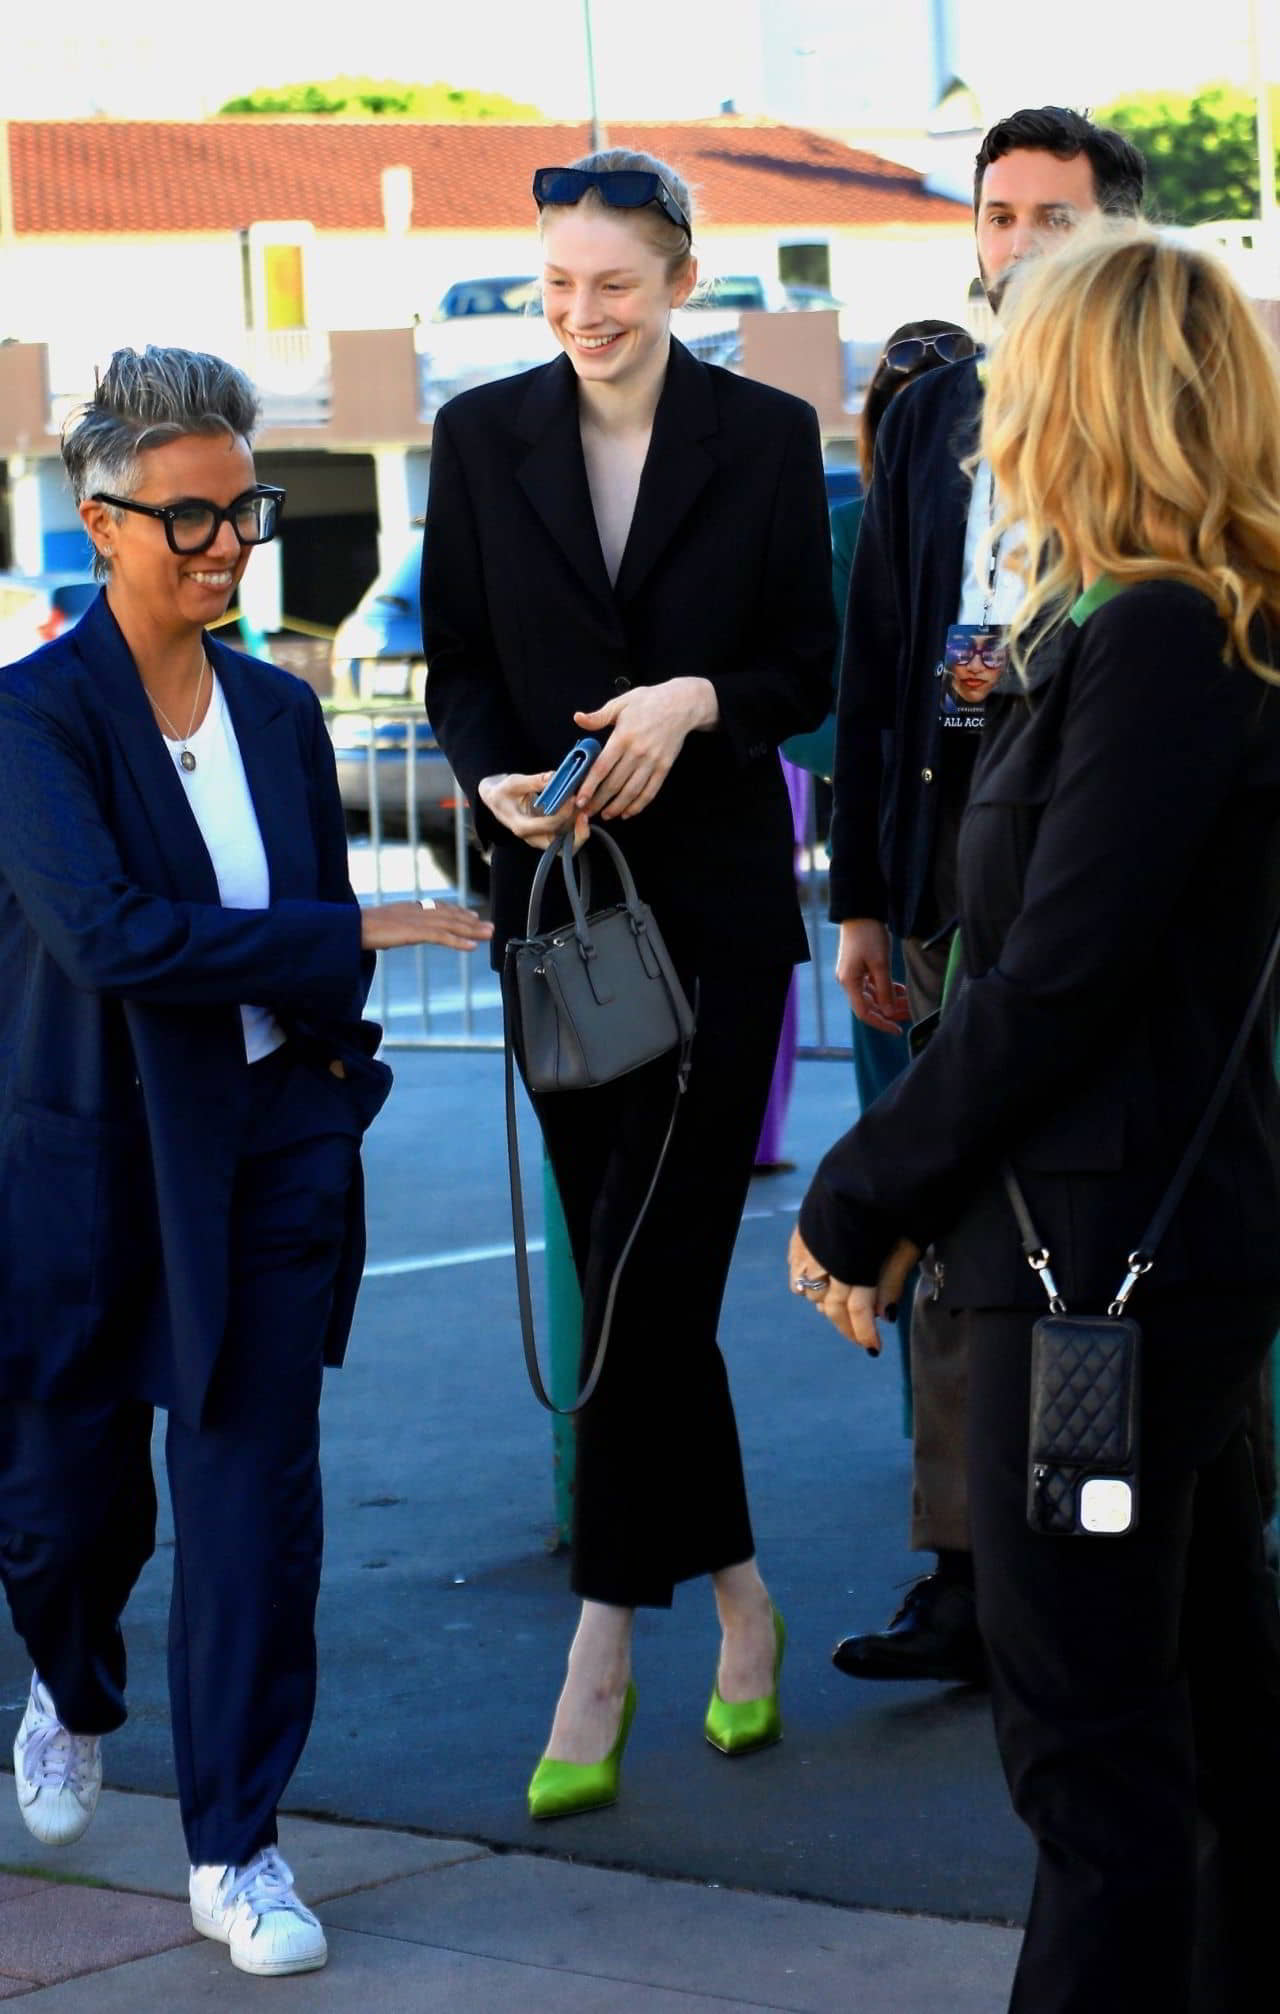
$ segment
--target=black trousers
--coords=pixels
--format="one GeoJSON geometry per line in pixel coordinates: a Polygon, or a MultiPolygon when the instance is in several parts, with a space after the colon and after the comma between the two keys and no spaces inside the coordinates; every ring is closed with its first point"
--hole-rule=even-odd
{"type": "Polygon", "coordinates": [[[1255,1472],[1244,1424],[1264,1356],[1280,1321],[1280,1295],[1139,1294],[1132,1304],[1145,1338],[1139,1523],[1130,1537],[1051,1539],[1031,1532],[1025,1519],[1030,1313],[981,1311],[959,1316],[970,1340],[970,1486],[979,1617],[990,1657],[996,1733],[1014,1804],[1038,1842],[1038,1873],[1010,2008],[1020,2014],[1249,2014],[1260,2005],[1258,1981],[1274,1977],[1274,1903],[1280,1884],[1280,1610],[1265,1566],[1255,1472]],[[1193,1988],[1196,1948],[1212,1950],[1213,1976],[1193,1988]],[[1205,1836],[1212,1838],[1213,1890],[1199,1871],[1205,1836]]]}
{"type": "MultiPolygon", "coordinates": [[[[309,1733],[315,1694],[315,1613],[323,1546],[318,1420],[324,1338],[359,1136],[336,1080],[329,1086],[281,1052],[254,1067],[255,1109],[236,1175],[230,1252],[232,1291],[226,1336],[200,1426],[169,1416],[165,1453],[176,1535],[169,1633],[169,1687],[180,1806],[191,1862],[242,1864],[276,1838],[276,1811],[309,1733]]],[[[109,1733],[125,1720],[126,1657],[119,1618],[154,1544],[156,1501],[150,1454],[152,1408],[137,1401],[58,1406],[17,1401],[0,1410],[0,1569],[14,1622],[65,1724],[78,1733],[109,1733]]]]}
{"type": "MultiPolygon", "coordinates": [[[[718,970],[701,975],[698,1021],[689,1085],[663,1175],[622,1279],[601,1383],[578,1419],[572,1554],[572,1588],[584,1598],[621,1606],[669,1606],[677,1582],[748,1560],[754,1551],[738,1437],[717,1325],[777,1052],[791,967],[736,974],[718,970]]],[[[656,1163],[675,1091],[674,1058],[665,1058],[593,1091],[534,1098],[562,1201],[584,1301],[584,1367],[593,1356],[609,1282],[656,1163]]]]}

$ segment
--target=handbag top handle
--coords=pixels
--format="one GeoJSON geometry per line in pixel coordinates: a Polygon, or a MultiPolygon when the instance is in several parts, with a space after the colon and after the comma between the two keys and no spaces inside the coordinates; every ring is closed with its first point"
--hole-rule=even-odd
{"type": "MultiPolygon", "coordinates": [[[[590,902],[590,875],[584,847],[581,884],[574,864],[573,827],[568,827],[543,851],[531,886],[525,935],[531,939],[540,935],[541,911],[547,882],[555,861],[559,859],[579,941],[585,943],[590,940],[586,905],[590,902]]],[[[621,849],[608,833],[595,823],[589,827],[588,840],[598,840],[610,853],[622,890],[624,904],[634,918],[640,915],[642,907],[634,879],[621,849]]]]}

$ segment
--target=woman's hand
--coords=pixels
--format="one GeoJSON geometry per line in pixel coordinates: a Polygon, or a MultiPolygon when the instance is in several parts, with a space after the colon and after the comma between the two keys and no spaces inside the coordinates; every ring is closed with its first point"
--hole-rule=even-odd
{"type": "Polygon", "coordinates": [[[361,912],[361,941],[363,949],[378,951],[401,946],[430,943],[470,952],[480,943],[492,937],[494,926],[469,909],[451,904],[436,906],[433,902],[399,901],[364,908],[361,912]]]}
{"type": "Polygon", "coordinates": [[[635,687],[594,712],[575,712],[574,721],[585,732],[596,734],[610,729],[608,741],[576,796],[577,811],[609,819],[633,817],[653,802],[690,732],[715,726],[719,717],[718,701],[711,682],[703,678],[679,677],[656,685],[635,687]]]}
{"type": "Polygon", "coordinates": [[[831,1276],[810,1253],[797,1227],[792,1236],[789,1249],[789,1280],[792,1291],[801,1294],[829,1320],[844,1337],[874,1356],[880,1354],[880,1341],[876,1326],[876,1316],[892,1316],[909,1273],[920,1257],[919,1249],[908,1240],[900,1240],[885,1262],[876,1287],[845,1284],[831,1276]]]}
{"type": "Polygon", "coordinates": [[[905,987],[891,979],[891,943],[886,925],[874,919],[853,919],[840,922],[836,977],[848,999],[854,1015],[867,1026],[899,1035],[910,1018],[905,987]]]}
{"type": "Polygon", "coordinates": [[[554,814],[543,817],[532,813],[532,801],[551,779],[553,772],[546,771],[536,775],[501,773],[482,779],[478,786],[479,797],[495,819],[522,840],[540,850],[546,850],[569,825],[573,825],[575,851],[585,841],[588,831],[588,816],[578,811],[572,798],[554,814]]]}

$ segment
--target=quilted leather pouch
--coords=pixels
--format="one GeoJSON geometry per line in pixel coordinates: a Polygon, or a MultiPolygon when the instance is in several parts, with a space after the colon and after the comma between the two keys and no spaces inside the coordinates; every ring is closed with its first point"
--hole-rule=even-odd
{"type": "Polygon", "coordinates": [[[1138,1424],[1141,1341],[1139,1326],[1131,1317],[1095,1318],[1050,1314],[1035,1323],[1032,1341],[1027,1515],[1032,1528],[1047,1535],[1076,1536],[1120,1535],[1132,1529],[1137,1516],[1138,1424]]]}
{"type": "Polygon", "coordinates": [[[1015,1170],[1008,1162],[1002,1172],[1026,1259],[1044,1287],[1051,1313],[1034,1324],[1032,1339],[1027,1515],[1031,1527],[1042,1534],[1067,1536],[1122,1535],[1132,1530],[1137,1519],[1138,1419],[1141,1343],[1139,1327],[1125,1312],[1131,1293],[1154,1264],[1159,1248],[1222,1109],[1280,962],[1280,923],[1273,932],[1254,989],[1207,1106],[1139,1245],[1128,1256],[1126,1273],[1104,1317],[1070,1316],[1051,1270],[1051,1252],[1039,1234],[1015,1170]]]}

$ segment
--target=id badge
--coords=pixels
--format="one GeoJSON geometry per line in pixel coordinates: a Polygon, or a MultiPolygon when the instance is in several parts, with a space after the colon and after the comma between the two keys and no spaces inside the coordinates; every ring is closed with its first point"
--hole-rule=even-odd
{"type": "Polygon", "coordinates": [[[982,731],[985,698],[1004,673],[1008,658],[1007,631],[1000,625],[954,624],[948,627],[942,671],[944,682],[940,722],[943,730],[982,731]]]}

